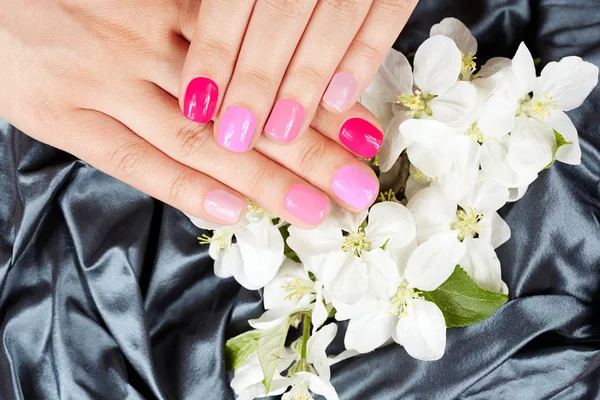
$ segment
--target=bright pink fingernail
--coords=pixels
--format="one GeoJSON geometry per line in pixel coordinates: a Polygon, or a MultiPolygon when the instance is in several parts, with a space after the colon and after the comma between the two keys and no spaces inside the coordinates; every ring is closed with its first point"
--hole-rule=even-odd
{"type": "Polygon", "coordinates": [[[189,84],[187,88],[184,100],[184,115],[191,120],[200,123],[205,123],[210,121],[214,115],[219,93],[217,84],[211,79],[203,77],[199,77],[192,80],[189,84]]]}
{"type": "Polygon", "coordinates": [[[252,112],[245,108],[237,106],[233,106],[228,108],[222,118],[218,133],[218,142],[224,147],[235,152],[243,152],[249,149],[256,126],[256,118],[252,112]]]}
{"type": "Polygon", "coordinates": [[[284,206],[286,210],[299,219],[310,225],[315,226],[319,225],[327,213],[329,206],[329,200],[322,194],[302,184],[296,184],[289,189],[284,198],[284,206]]]}
{"type": "Polygon", "coordinates": [[[378,153],[381,148],[383,140],[383,133],[373,125],[364,119],[358,118],[353,118],[346,121],[343,125],[340,131],[339,136],[341,143],[354,152],[365,158],[372,158],[378,153]]]}
{"type": "Polygon", "coordinates": [[[345,110],[356,94],[358,87],[357,81],[352,74],[345,72],[337,72],[332,79],[323,97],[323,101],[332,108],[340,112],[345,110]]]}
{"type": "Polygon", "coordinates": [[[238,197],[223,190],[213,190],[206,195],[204,203],[205,211],[214,217],[227,222],[234,224],[238,222],[242,211],[246,209],[247,203],[238,197]]]}
{"type": "Polygon", "coordinates": [[[297,136],[304,119],[304,108],[300,103],[292,99],[285,98],[279,100],[274,107],[270,116],[265,126],[265,134],[278,141],[288,143],[292,141],[297,136]]]}
{"type": "Polygon", "coordinates": [[[355,166],[349,165],[341,168],[335,175],[332,184],[332,190],[340,199],[352,207],[361,210],[366,208],[373,202],[377,195],[379,186],[378,182],[367,173],[355,166]]]}

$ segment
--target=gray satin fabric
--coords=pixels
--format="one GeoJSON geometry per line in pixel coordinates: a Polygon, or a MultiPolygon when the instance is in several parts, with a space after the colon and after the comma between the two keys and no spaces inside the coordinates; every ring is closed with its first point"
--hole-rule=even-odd
{"type": "MultiPolygon", "coordinates": [[[[195,239],[199,232],[179,213],[65,154],[33,140],[0,121],[0,399],[233,399],[223,361],[224,340],[247,329],[246,320],[261,315],[260,293],[243,290],[233,281],[214,277],[211,259],[195,239]]],[[[513,238],[499,249],[504,278],[511,291],[511,301],[489,320],[470,327],[448,331],[447,355],[438,362],[422,362],[412,359],[397,345],[333,366],[333,383],[343,400],[374,399],[600,399],[600,92],[597,88],[582,108],[570,114],[580,132],[584,164],[576,167],[559,164],[541,175],[524,199],[501,210],[512,229],[513,238]]],[[[569,55],[578,55],[600,66],[600,0],[483,0],[461,1],[423,0],[394,47],[411,53],[427,37],[430,26],[447,16],[457,16],[472,28],[480,43],[479,60],[501,55],[511,57],[522,39],[544,63],[569,55]]],[[[341,331],[331,350],[341,352],[343,335],[341,331]]]]}

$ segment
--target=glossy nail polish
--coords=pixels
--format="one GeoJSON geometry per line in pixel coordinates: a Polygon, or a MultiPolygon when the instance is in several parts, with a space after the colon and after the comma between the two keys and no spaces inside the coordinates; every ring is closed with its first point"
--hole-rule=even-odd
{"type": "Polygon", "coordinates": [[[329,201],[326,196],[302,184],[296,184],[289,189],[284,198],[284,207],[288,212],[304,222],[312,226],[318,226],[326,215],[329,208],[329,201]]]}
{"type": "Polygon", "coordinates": [[[210,121],[213,117],[218,99],[219,92],[217,84],[209,78],[199,77],[192,80],[189,84],[187,88],[184,100],[184,115],[191,120],[200,123],[205,123],[210,121]]]}
{"type": "Polygon", "coordinates": [[[233,224],[237,223],[243,210],[246,210],[247,204],[245,201],[234,195],[222,190],[213,190],[206,195],[204,203],[204,207],[206,212],[214,217],[226,222],[233,224]]]}
{"type": "Polygon", "coordinates": [[[256,119],[253,113],[249,110],[245,108],[237,106],[233,106],[228,108],[222,118],[218,133],[218,142],[224,147],[235,152],[242,152],[247,151],[251,143],[256,127],[256,119]]]}
{"type": "Polygon", "coordinates": [[[375,199],[378,193],[379,184],[371,175],[363,171],[359,167],[348,165],[339,169],[335,175],[332,182],[332,190],[340,199],[352,207],[361,210],[367,208],[375,199]]]}
{"type": "Polygon", "coordinates": [[[345,72],[337,72],[332,79],[323,97],[323,102],[335,110],[340,111],[340,112],[345,110],[356,94],[358,87],[357,81],[352,74],[345,72]]]}
{"type": "Polygon", "coordinates": [[[373,125],[364,119],[358,118],[353,118],[346,121],[340,130],[339,136],[340,142],[352,151],[364,158],[372,158],[378,153],[381,148],[383,140],[383,133],[373,125]]]}
{"type": "Polygon", "coordinates": [[[276,103],[265,126],[265,134],[270,137],[278,141],[285,143],[289,143],[297,136],[304,119],[304,108],[300,103],[292,99],[287,98],[283,98],[276,103]]]}

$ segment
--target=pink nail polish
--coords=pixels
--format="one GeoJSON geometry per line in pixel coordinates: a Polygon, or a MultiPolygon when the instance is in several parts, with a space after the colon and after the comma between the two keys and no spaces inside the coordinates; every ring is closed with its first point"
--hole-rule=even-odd
{"type": "Polygon", "coordinates": [[[352,207],[361,210],[367,208],[377,196],[379,184],[369,174],[354,166],[350,165],[341,168],[335,175],[332,184],[332,190],[340,199],[352,207]]]}
{"type": "Polygon", "coordinates": [[[237,223],[243,210],[247,208],[247,203],[238,197],[222,190],[213,190],[206,195],[204,203],[205,211],[214,217],[229,223],[233,224],[237,223]]]}
{"type": "Polygon", "coordinates": [[[235,152],[243,152],[248,150],[254,134],[256,126],[256,118],[252,112],[245,108],[237,106],[233,106],[228,108],[222,118],[218,133],[218,142],[224,147],[235,152]]]}
{"type": "Polygon", "coordinates": [[[205,123],[210,121],[214,115],[219,93],[217,84],[209,78],[199,77],[192,80],[189,84],[187,88],[184,100],[184,115],[191,120],[200,123],[205,123]]]}
{"type": "Polygon", "coordinates": [[[327,213],[329,206],[329,200],[325,196],[318,192],[301,184],[296,184],[289,189],[284,198],[284,206],[286,210],[299,219],[310,225],[315,226],[319,225],[327,213]]]}
{"type": "Polygon", "coordinates": [[[283,98],[276,103],[265,126],[265,134],[278,141],[288,143],[292,141],[297,136],[304,119],[304,108],[300,103],[292,99],[287,98],[283,98]]]}
{"type": "Polygon", "coordinates": [[[358,87],[357,81],[352,74],[345,72],[337,72],[332,79],[323,97],[323,101],[332,108],[340,112],[345,110],[356,94],[358,87]]]}
{"type": "Polygon", "coordinates": [[[374,125],[363,119],[359,118],[353,118],[346,121],[343,125],[340,131],[339,136],[340,141],[348,148],[362,157],[367,158],[372,158],[378,153],[381,148],[383,140],[383,133],[377,129],[374,125]]]}

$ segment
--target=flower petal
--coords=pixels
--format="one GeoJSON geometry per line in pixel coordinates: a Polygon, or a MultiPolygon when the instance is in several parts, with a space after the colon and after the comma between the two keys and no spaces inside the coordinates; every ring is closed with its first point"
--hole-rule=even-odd
{"type": "Polygon", "coordinates": [[[509,194],[508,188],[506,186],[491,180],[480,180],[471,192],[466,195],[458,204],[464,209],[473,208],[481,212],[492,212],[498,210],[507,202],[509,194]]]}
{"type": "Polygon", "coordinates": [[[413,81],[412,70],[410,65],[404,54],[391,48],[385,59],[381,65],[375,76],[365,91],[366,94],[377,101],[384,102],[393,103],[397,102],[397,95],[404,94],[412,94],[412,89],[413,81]]]}
{"type": "Polygon", "coordinates": [[[345,347],[350,350],[355,350],[361,353],[368,353],[380,347],[384,344],[391,338],[397,319],[395,315],[381,311],[376,313],[366,314],[352,318],[349,323],[344,341],[345,347]]]}
{"type": "Polygon", "coordinates": [[[362,257],[368,266],[368,294],[376,298],[387,299],[395,293],[400,283],[400,277],[398,267],[391,258],[381,247],[368,252],[364,252],[362,257]]]}
{"type": "Polygon", "coordinates": [[[379,167],[382,172],[387,172],[392,168],[400,155],[412,141],[400,133],[400,126],[402,123],[410,118],[406,113],[402,112],[395,114],[394,116],[385,130],[384,140],[380,151],[378,155],[378,159],[379,167]]]}
{"type": "Polygon", "coordinates": [[[354,213],[344,209],[339,206],[332,204],[329,214],[324,224],[340,229],[347,232],[352,232],[356,231],[361,224],[367,219],[368,211],[367,209],[357,213],[354,213]]]}
{"type": "Polygon", "coordinates": [[[523,95],[521,97],[533,91],[537,77],[533,58],[525,43],[521,43],[512,61],[511,69],[518,79],[520,86],[517,90],[523,95]]]}
{"type": "MultiPolygon", "coordinates": [[[[505,186],[510,187],[518,185],[520,181],[520,175],[516,173],[508,163],[508,156],[510,136],[506,136],[497,140],[491,139],[486,139],[482,144],[482,149],[480,161],[482,173],[485,179],[495,180],[505,186]]],[[[536,173],[532,177],[537,177],[536,173]]]]}
{"type": "Polygon", "coordinates": [[[304,379],[308,381],[309,385],[309,389],[314,393],[323,396],[327,400],[340,400],[335,389],[329,381],[322,378],[313,374],[306,372],[299,372],[295,374],[300,376],[304,379]]]}
{"type": "Polygon", "coordinates": [[[557,149],[555,159],[562,162],[573,165],[579,165],[581,162],[581,150],[577,130],[570,118],[564,113],[564,112],[555,112],[544,121],[564,137],[567,142],[571,142],[571,144],[566,144],[557,149]]]}
{"type": "Polygon", "coordinates": [[[397,326],[396,337],[401,345],[405,348],[408,354],[417,359],[425,361],[431,361],[440,359],[443,355],[445,351],[446,341],[446,326],[443,314],[439,308],[434,303],[421,299],[417,299],[411,304],[407,315],[399,319],[397,326]]]}
{"type": "Polygon", "coordinates": [[[265,311],[258,319],[252,319],[248,321],[248,322],[252,328],[265,331],[272,329],[284,322],[298,307],[292,306],[287,307],[276,308],[265,311]]]}
{"type": "Polygon", "coordinates": [[[465,249],[464,244],[457,239],[455,232],[436,234],[417,247],[408,260],[407,267],[404,274],[406,279],[412,287],[427,291],[431,291],[436,289],[450,277],[459,261],[465,253],[465,249]]]}
{"type": "Polygon", "coordinates": [[[194,217],[188,214],[184,213],[196,227],[206,230],[216,230],[224,227],[225,226],[206,221],[199,218],[194,217]]]}
{"type": "Polygon", "coordinates": [[[534,92],[537,95],[544,93],[557,103],[559,110],[565,111],[569,111],[579,107],[597,85],[598,81],[599,70],[597,66],[588,62],[583,61],[580,57],[566,57],[558,62],[550,62],[543,70],[535,85],[534,92]]]}
{"type": "Polygon", "coordinates": [[[393,238],[397,246],[403,246],[414,240],[416,235],[414,218],[408,209],[400,203],[392,202],[387,201],[375,204],[371,208],[369,212],[368,223],[365,232],[369,241],[371,242],[372,248],[378,248],[382,246],[389,240],[393,238]]]}
{"type": "Polygon", "coordinates": [[[446,142],[446,145],[440,143],[440,145],[434,147],[430,147],[418,143],[414,143],[408,148],[407,152],[410,162],[422,171],[425,175],[432,177],[438,177],[446,174],[452,165],[451,145],[446,142]]]}
{"type": "Polygon", "coordinates": [[[288,231],[290,235],[287,239],[287,243],[295,252],[308,256],[316,256],[329,253],[340,249],[343,240],[343,236],[341,230],[325,223],[320,226],[311,230],[307,230],[292,226],[288,227],[288,231]]]}
{"type": "Polygon", "coordinates": [[[319,376],[327,380],[330,379],[329,361],[327,357],[326,350],[336,336],[338,328],[335,323],[330,323],[320,329],[309,338],[307,344],[307,361],[314,366],[316,371],[319,376]]]}
{"type": "Polygon", "coordinates": [[[367,290],[368,286],[368,274],[366,265],[362,260],[349,253],[345,253],[340,251],[340,252],[330,254],[324,265],[324,283],[326,288],[333,298],[347,304],[353,304],[357,302],[367,290]]]}
{"type": "Polygon", "coordinates": [[[518,103],[509,101],[501,93],[492,95],[483,107],[477,121],[477,125],[485,137],[498,139],[507,135],[513,130],[515,123],[515,117],[518,107],[518,103]]]}
{"type": "Polygon", "coordinates": [[[310,280],[302,265],[290,259],[286,259],[283,263],[276,277],[264,287],[263,296],[265,310],[276,308],[294,306],[299,300],[295,298],[288,299],[289,293],[283,288],[287,285],[294,279],[299,279],[307,281],[311,281],[310,280]]]}
{"type": "Polygon", "coordinates": [[[234,272],[243,267],[244,262],[238,245],[236,244],[229,247],[226,252],[219,257],[214,263],[214,272],[216,276],[223,279],[228,278],[234,276],[234,272]]]}
{"type": "Polygon", "coordinates": [[[495,57],[487,61],[485,65],[483,65],[477,74],[478,77],[483,78],[489,78],[495,75],[501,71],[511,67],[512,63],[512,59],[501,57],[495,57]]]}
{"type": "Polygon", "coordinates": [[[474,85],[468,82],[460,82],[455,83],[451,88],[427,103],[432,111],[434,119],[441,122],[449,123],[457,121],[467,115],[475,106],[477,98],[477,91],[474,85]]]}
{"type": "Polygon", "coordinates": [[[454,41],[461,52],[466,55],[470,54],[473,55],[477,54],[478,45],[477,41],[468,28],[459,20],[455,18],[446,18],[439,23],[433,26],[430,31],[430,36],[442,35],[450,38],[454,41]]]}
{"type": "MultiPolygon", "coordinates": [[[[529,184],[517,187],[513,187],[509,189],[509,202],[515,202],[519,200],[524,196],[526,192],[529,187],[529,184]]],[[[537,179],[537,173],[536,176],[532,181],[536,179],[537,179]]]]}
{"type": "Polygon", "coordinates": [[[414,62],[414,83],[426,94],[439,95],[450,89],[457,81],[462,68],[462,57],[460,51],[452,39],[441,35],[437,35],[426,40],[418,49],[415,55],[414,62]]]}
{"type": "Polygon", "coordinates": [[[312,313],[313,333],[323,325],[328,318],[328,313],[324,302],[323,295],[323,287],[322,283],[318,282],[315,285],[316,293],[316,297],[312,313]]]}
{"type": "Polygon", "coordinates": [[[476,141],[464,135],[458,137],[453,141],[454,159],[453,164],[449,171],[432,183],[443,190],[445,195],[454,202],[458,202],[468,193],[473,190],[479,174],[481,147],[476,141]]]}
{"type": "Polygon", "coordinates": [[[416,240],[408,244],[403,247],[396,246],[392,241],[386,247],[386,251],[390,256],[396,265],[401,278],[403,279],[408,260],[414,251],[417,247],[416,240]]]}
{"type": "Polygon", "coordinates": [[[511,231],[509,226],[497,212],[485,214],[480,223],[485,227],[479,236],[479,238],[491,244],[494,249],[497,248],[509,240],[511,236],[511,231]]]}
{"type": "Polygon", "coordinates": [[[415,221],[417,242],[422,243],[435,234],[439,233],[450,232],[450,227],[452,223],[456,221],[457,203],[447,198],[439,188],[431,187],[420,191],[408,202],[407,207],[412,214],[415,221]]]}
{"type": "Polygon", "coordinates": [[[557,147],[556,137],[552,129],[545,123],[532,118],[521,116],[516,119],[515,129],[512,131],[508,155],[508,163],[516,172],[523,175],[537,173],[550,164],[554,157],[557,147]]]}
{"type": "Polygon", "coordinates": [[[464,242],[466,247],[466,252],[459,264],[476,283],[481,287],[488,290],[500,293],[502,290],[503,282],[501,276],[501,267],[493,246],[484,240],[471,238],[466,238],[464,242]]]}

